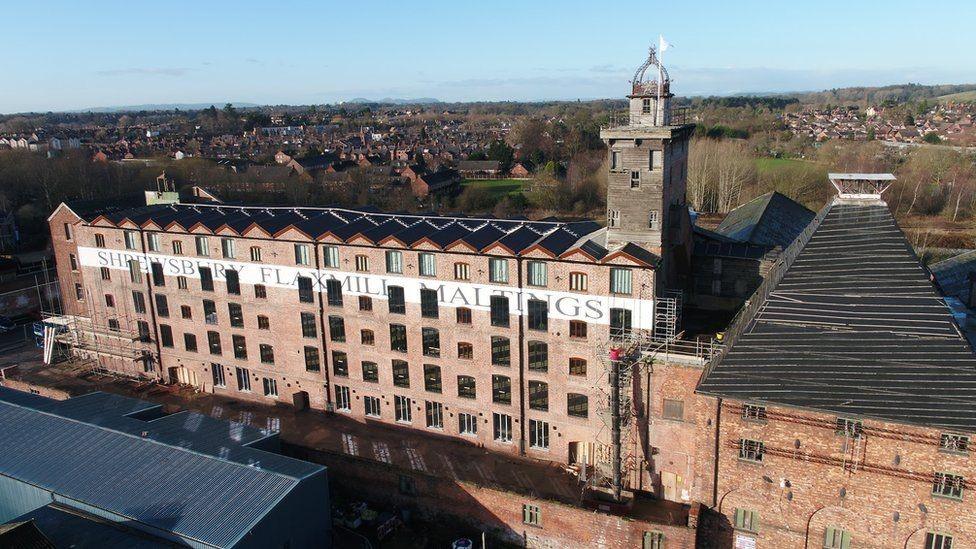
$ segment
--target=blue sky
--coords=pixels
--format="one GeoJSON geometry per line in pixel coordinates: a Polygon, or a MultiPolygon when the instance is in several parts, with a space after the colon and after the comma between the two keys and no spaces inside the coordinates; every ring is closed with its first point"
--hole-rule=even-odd
{"type": "Polygon", "coordinates": [[[527,100],[620,97],[647,48],[661,32],[675,47],[664,55],[678,95],[810,90],[849,86],[903,83],[976,83],[976,33],[970,29],[976,10],[973,0],[916,2],[898,0],[662,1],[443,1],[275,2],[198,0],[194,1],[51,1],[6,3],[3,7],[5,53],[0,58],[0,113],[156,103],[247,102],[266,104],[328,103],[359,97],[432,97],[444,100],[527,100]]]}

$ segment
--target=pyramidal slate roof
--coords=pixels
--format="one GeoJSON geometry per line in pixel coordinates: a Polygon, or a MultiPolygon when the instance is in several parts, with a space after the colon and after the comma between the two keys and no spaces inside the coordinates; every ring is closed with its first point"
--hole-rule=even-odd
{"type": "Polygon", "coordinates": [[[786,248],[806,227],[814,219],[815,213],[784,195],[774,191],[760,196],[733,210],[726,216],[715,230],[719,234],[737,241],[762,246],[779,246],[786,248]]]}
{"type": "Polygon", "coordinates": [[[65,204],[89,224],[107,222],[116,226],[131,223],[144,228],[154,225],[167,230],[198,230],[202,228],[211,232],[229,230],[242,236],[257,227],[274,236],[295,228],[312,240],[332,239],[347,242],[361,237],[376,245],[388,244],[409,247],[426,242],[444,250],[461,244],[477,253],[498,246],[514,255],[521,255],[538,249],[555,259],[580,250],[597,262],[608,256],[601,225],[593,221],[557,221],[438,215],[390,213],[335,207],[277,207],[179,203],[91,210],[72,207],[72,203],[65,204]]]}
{"type": "Polygon", "coordinates": [[[736,320],[727,350],[712,360],[699,383],[698,392],[743,401],[780,404],[847,415],[976,432],[976,357],[889,211],[881,200],[853,201],[836,198],[811,225],[812,235],[799,252],[780,280],[770,290],[761,288],[752,299],[764,299],[752,313],[736,320]]]}

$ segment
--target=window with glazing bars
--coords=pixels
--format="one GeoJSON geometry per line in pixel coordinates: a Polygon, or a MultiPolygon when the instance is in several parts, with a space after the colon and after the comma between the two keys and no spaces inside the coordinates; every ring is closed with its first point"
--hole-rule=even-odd
{"type": "Polygon", "coordinates": [[[433,357],[435,358],[440,357],[440,339],[438,329],[425,327],[426,328],[422,328],[422,348],[424,356],[433,357]]]}
{"type": "Polygon", "coordinates": [[[225,280],[228,294],[235,295],[240,295],[241,292],[240,288],[239,273],[232,269],[227,269],[225,272],[225,280]]]}
{"type": "Polygon", "coordinates": [[[220,338],[220,334],[215,331],[207,331],[208,339],[209,350],[212,355],[221,355],[222,351],[220,338]]]}
{"type": "Polygon", "coordinates": [[[527,264],[527,284],[531,286],[543,287],[547,285],[547,267],[546,263],[537,261],[529,261],[527,264]]]}
{"type": "Polygon", "coordinates": [[[764,454],[764,443],[760,441],[747,439],[740,439],[739,459],[755,462],[762,462],[764,454]]]}
{"type": "Polygon", "coordinates": [[[326,281],[327,302],[329,306],[342,306],[343,304],[342,288],[340,280],[330,279],[326,281]]]}
{"type": "Polygon", "coordinates": [[[166,296],[161,294],[155,294],[156,311],[158,316],[164,318],[169,317],[168,301],[166,296]]]}
{"type": "Polygon", "coordinates": [[[492,402],[499,404],[511,404],[511,380],[509,376],[496,375],[492,375],[492,402]]]}
{"type": "Polygon", "coordinates": [[[545,421],[531,419],[529,422],[529,437],[530,447],[538,449],[549,449],[549,424],[545,421]]]}
{"type": "Polygon", "coordinates": [[[132,291],[133,304],[135,312],[141,314],[146,313],[146,304],[145,297],[143,293],[139,291],[132,291]]]}
{"type": "Polygon", "coordinates": [[[340,264],[339,257],[339,250],[337,246],[328,245],[323,247],[323,256],[324,266],[327,268],[339,268],[340,264]]]}
{"type": "Polygon", "coordinates": [[[228,303],[228,309],[231,327],[244,327],[244,318],[241,305],[236,303],[228,303]]]}
{"type": "Polygon", "coordinates": [[[498,336],[491,336],[491,351],[492,365],[509,366],[510,364],[510,342],[509,338],[498,336]]]}
{"type": "Polygon", "coordinates": [[[458,342],[457,346],[459,359],[473,359],[473,344],[466,342],[458,342]]]}
{"type": "Polygon", "coordinates": [[[361,345],[369,345],[371,346],[375,344],[375,334],[373,330],[369,329],[361,329],[361,345]]]}
{"type": "Polygon", "coordinates": [[[305,369],[310,372],[317,372],[321,370],[319,348],[312,346],[304,346],[305,369]]]}
{"type": "Polygon", "coordinates": [[[314,302],[313,282],[311,277],[299,276],[297,278],[299,294],[299,301],[303,303],[310,303],[314,302]]]}
{"type": "Polygon", "coordinates": [[[214,291],[214,283],[213,276],[211,268],[207,267],[200,267],[199,272],[201,284],[201,289],[205,291],[214,291]]]}
{"type": "Polygon", "coordinates": [[[632,294],[632,270],[623,268],[610,268],[610,292],[616,294],[623,294],[628,295],[632,294]]]}
{"type": "Polygon", "coordinates": [[[410,384],[409,379],[409,367],[407,362],[403,360],[395,359],[391,361],[394,385],[403,388],[409,388],[410,384]]]}
{"type": "Polygon", "coordinates": [[[390,314],[405,314],[405,304],[404,289],[399,286],[388,286],[387,291],[389,310],[390,314]]]}
{"type": "Polygon", "coordinates": [[[587,338],[587,324],[585,321],[575,320],[571,320],[569,323],[569,327],[570,337],[575,338],[587,338]]]}
{"type": "Polygon", "coordinates": [[[587,361],[582,358],[569,358],[569,374],[575,376],[585,376],[587,373],[587,361]]]}
{"type": "Polygon", "coordinates": [[[241,335],[233,335],[232,340],[233,350],[235,358],[243,360],[247,360],[247,354],[246,341],[245,336],[241,335]]]}
{"type": "Polygon", "coordinates": [[[472,399],[476,398],[476,381],[474,377],[465,375],[457,375],[458,393],[458,397],[472,399]]]}
{"type": "Polygon", "coordinates": [[[395,250],[387,250],[385,254],[386,256],[386,272],[394,274],[401,274],[403,271],[403,267],[402,252],[395,250]]]}
{"type": "Polygon", "coordinates": [[[268,344],[259,344],[260,358],[262,363],[269,364],[274,364],[275,361],[274,356],[273,347],[268,344]]]}
{"type": "Polygon", "coordinates": [[[406,327],[403,325],[395,324],[391,324],[390,327],[391,350],[402,352],[407,352],[407,342],[406,327]]]}
{"type": "Polygon", "coordinates": [[[936,496],[944,497],[954,499],[962,499],[965,485],[964,477],[955,474],[944,472],[936,472],[934,475],[932,494],[936,496]]]}
{"type": "Polygon", "coordinates": [[[424,318],[438,318],[439,314],[438,298],[438,294],[437,290],[431,289],[420,289],[421,303],[421,313],[424,318]]]}
{"type": "Polygon", "coordinates": [[[211,300],[203,300],[203,306],[205,323],[208,324],[214,325],[218,324],[218,319],[215,302],[211,300]]]}
{"type": "Polygon", "coordinates": [[[333,371],[334,375],[342,377],[348,377],[348,363],[347,354],[342,351],[333,350],[332,353],[333,371]]]}
{"type": "Polygon", "coordinates": [[[460,307],[456,309],[456,322],[459,324],[472,324],[472,314],[471,309],[464,307],[460,307]]]}
{"type": "Polygon", "coordinates": [[[529,380],[528,384],[530,409],[540,411],[548,411],[548,384],[545,382],[529,380]]]}
{"type": "Polygon", "coordinates": [[[545,342],[539,341],[528,341],[528,367],[530,371],[545,372],[548,370],[548,346],[545,342]]]}
{"type": "Polygon", "coordinates": [[[373,311],[373,302],[371,297],[367,296],[359,296],[358,300],[359,302],[359,309],[362,311],[373,311]]]}
{"type": "Polygon", "coordinates": [[[508,283],[509,279],[508,270],[508,262],[506,259],[496,258],[489,258],[489,281],[495,283],[508,283]]]}
{"type": "Polygon", "coordinates": [[[154,286],[161,287],[165,286],[165,278],[162,264],[158,262],[150,262],[151,272],[151,276],[154,286]]]}
{"type": "Polygon", "coordinates": [[[441,370],[440,366],[429,364],[423,364],[424,374],[424,378],[425,390],[429,392],[440,393],[442,392],[442,385],[441,370]]]}
{"type": "Polygon", "coordinates": [[[433,253],[425,252],[420,252],[418,255],[419,273],[421,276],[436,277],[436,257],[433,253]]]}
{"type": "Polygon", "coordinates": [[[379,383],[379,375],[377,363],[370,361],[364,361],[361,363],[362,371],[362,376],[364,381],[374,383],[379,383]]]}
{"type": "Polygon", "coordinates": [[[509,301],[507,297],[501,296],[490,296],[490,316],[492,326],[505,327],[509,327],[509,301]]]}
{"type": "Polygon", "coordinates": [[[528,299],[528,329],[533,330],[546,331],[548,328],[548,303],[540,300],[528,299]]]}
{"type": "Polygon", "coordinates": [[[586,395],[575,393],[567,393],[567,415],[575,417],[584,418],[588,418],[588,398],[586,395]]]}
{"type": "Polygon", "coordinates": [[[443,405],[437,402],[427,401],[425,402],[426,420],[426,426],[432,428],[443,429],[443,405]]]}

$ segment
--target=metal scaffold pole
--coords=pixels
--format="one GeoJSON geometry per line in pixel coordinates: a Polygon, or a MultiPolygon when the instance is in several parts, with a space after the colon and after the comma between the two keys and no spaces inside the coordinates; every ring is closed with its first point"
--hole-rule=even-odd
{"type": "Polygon", "coordinates": [[[611,356],[610,381],[611,433],[612,461],[612,483],[613,497],[615,501],[620,501],[622,489],[622,460],[620,397],[620,363],[619,356],[611,356]]]}

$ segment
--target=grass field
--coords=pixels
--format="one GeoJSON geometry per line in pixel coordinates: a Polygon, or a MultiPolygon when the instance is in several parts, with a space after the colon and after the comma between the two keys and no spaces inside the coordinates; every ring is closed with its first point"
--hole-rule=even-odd
{"type": "Polygon", "coordinates": [[[764,157],[756,159],[756,170],[761,174],[770,172],[780,168],[784,168],[801,163],[805,162],[804,160],[785,158],[768,158],[764,157]]]}
{"type": "Polygon", "coordinates": [[[976,101],[976,90],[971,90],[969,91],[961,92],[953,94],[945,95],[935,98],[940,101],[976,101]]]}
{"type": "Polygon", "coordinates": [[[469,187],[478,187],[488,189],[491,193],[499,198],[506,195],[516,194],[522,191],[527,180],[505,179],[496,179],[494,180],[466,180],[462,181],[462,186],[466,188],[469,187]]]}

